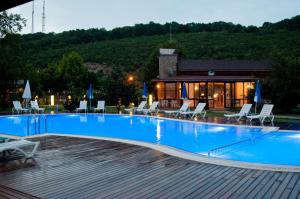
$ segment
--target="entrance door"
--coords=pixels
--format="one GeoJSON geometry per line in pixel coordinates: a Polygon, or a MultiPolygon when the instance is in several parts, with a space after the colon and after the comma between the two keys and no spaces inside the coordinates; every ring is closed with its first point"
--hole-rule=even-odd
{"type": "Polygon", "coordinates": [[[213,98],[214,104],[214,108],[224,108],[224,83],[214,83],[214,91],[213,98]]]}

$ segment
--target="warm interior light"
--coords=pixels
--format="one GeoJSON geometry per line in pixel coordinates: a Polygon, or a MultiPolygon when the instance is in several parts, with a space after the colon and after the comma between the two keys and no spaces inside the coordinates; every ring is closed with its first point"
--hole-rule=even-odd
{"type": "Polygon", "coordinates": [[[134,107],[135,104],[132,102],[131,105],[132,106],[134,107]]]}
{"type": "Polygon", "coordinates": [[[150,94],[148,99],[148,103],[150,107],[153,101],[153,97],[152,94],[150,94]]]}
{"type": "Polygon", "coordinates": [[[201,93],[202,98],[204,96],[206,95],[203,93],[201,93]]]}
{"type": "Polygon", "coordinates": [[[219,97],[218,96],[218,93],[216,93],[212,96],[215,98],[219,97]]]}
{"type": "Polygon", "coordinates": [[[195,91],[198,91],[199,89],[198,85],[197,87],[196,85],[194,88],[195,91]]]}
{"type": "Polygon", "coordinates": [[[38,98],[38,96],[35,96],[35,100],[39,99],[38,98]]]}
{"type": "Polygon", "coordinates": [[[160,88],[160,84],[157,84],[156,87],[158,90],[160,88]]]}
{"type": "Polygon", "coordinates": [[[55,105],[54,96],[55,95],[51,95],[50,98],[50,105],[53,106],[55,105]]]}
{"type": "Polygon", "coordinates": [[[70,96],[69,94],[68,99],[71,100],[71,95],[70,96]]]}
{"type": "Polygon", "coordinates": [[[254,88],[253,85],[249,84],[245,87],[247,87],[247,89],[253,89],[254,88]]]}

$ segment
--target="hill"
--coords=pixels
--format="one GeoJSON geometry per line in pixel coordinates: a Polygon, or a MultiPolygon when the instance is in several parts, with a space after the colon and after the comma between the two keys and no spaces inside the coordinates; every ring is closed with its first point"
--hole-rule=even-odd
{"type": "MultiPolygon", "coordinates": [[[[28,63],[32,64],[36,67],[44,68],[50,63],[59,61],[64,53],[75,51],[81,54],[85,62],[92,62],[106,65],[109,67],[115,65],[121,66],[127,71],[135,71],[145,64],[145,62],[158,48],[163,43],[169,40],[169,23],[162,25],[151,22],[148,24],[140,24],[130,27],[117,28],[110,31],[103,29],[75,30],[57,34],[51,33],[47,34],[39,33],[31,34],[22,36],[22,47],[27,50],[23,52],[23,56],[28,63]]],[[[264,23],[262,27],[249,26],[247,27],[237,24],[218,22],[207,24],[198,24],[194,23],[184,24],[180,24],[173,22],[171,26],[173,32],[172,36],[183,49],[183,55],[187,58],[242,59],[275,59],[278,54],[289,56],[300,57],[300,16],[296,16],[276,23],[264,23]]]]}

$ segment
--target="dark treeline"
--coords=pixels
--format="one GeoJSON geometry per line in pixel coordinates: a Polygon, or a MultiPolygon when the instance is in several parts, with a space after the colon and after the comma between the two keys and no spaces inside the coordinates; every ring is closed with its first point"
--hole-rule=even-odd
{"type": "Polygon", "coordinates": [[[265,22],[261,27],[251,26],[245,26],[238,24],[234,24],[230,22],[222,22],[222,21],[210,23],[194,23],[180,24],[176,22],[162,24],[151,22],[147,24],[137,24],[133,26],[128,26],[106,30],[104,28],[98,29],[97,28],[85,30],[80,29],[62,32],[57,34],[53,33],[43,34],[44,33],[39,33],[23,35],[23,39],[26,45],[42,47],[49,47],[58,48],[66,45],[75,44],[81,44],[94,42],[108,40],[143,36],[164,35],[172,32],[172,34],[181,33],[213,32],[221,32],[225,31],[231,33],[246,33],[264,31],[269,31],[282,29],[285,30],[300,30],[300,16],[296,16],[276,23],[265,22]]]}

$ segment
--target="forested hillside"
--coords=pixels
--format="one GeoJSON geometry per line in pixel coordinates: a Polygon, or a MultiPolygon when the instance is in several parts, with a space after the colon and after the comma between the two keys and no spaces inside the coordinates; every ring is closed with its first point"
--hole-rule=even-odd
{"type": "MultiPolygon", "coordinates": [[[[134,71],[144,65],[147,58],[157,50],[159,46],[169,40],[169,32],[170,24],[159,25],[152,22],[148,24],[138,24],[132,27],[128,27],[118,28],[108,31],[101,29],[79,30],[69,31],[57,34],[52,33],[46,34],[39,33],[26,35],[22,36],[22,45],[24,50],[24,57],[27,62],[32,64],[36,67],[45,68],[49,63],[56,62],[61,59],[62,55],[71,51],[77,51],[83,58],[84,62],[89,62],[106,63],[110,66],[115,65],[120,66],[127,71],[134,71]]],[[[185,58],[193,58],[197,59],[201,58],[230,59],[274,59],[279,54],[283,55],[296,56],[300,56],[300,15],[290,19],[281,21],[277,23],[265,23],[260,27],[235,25],[231,23],[219,22],[208,24],[197,24],[193,23],[184,25],[173,22],[171,25],[172,33],[172,38],[182,47],[183,53],[185,58]]]]}

